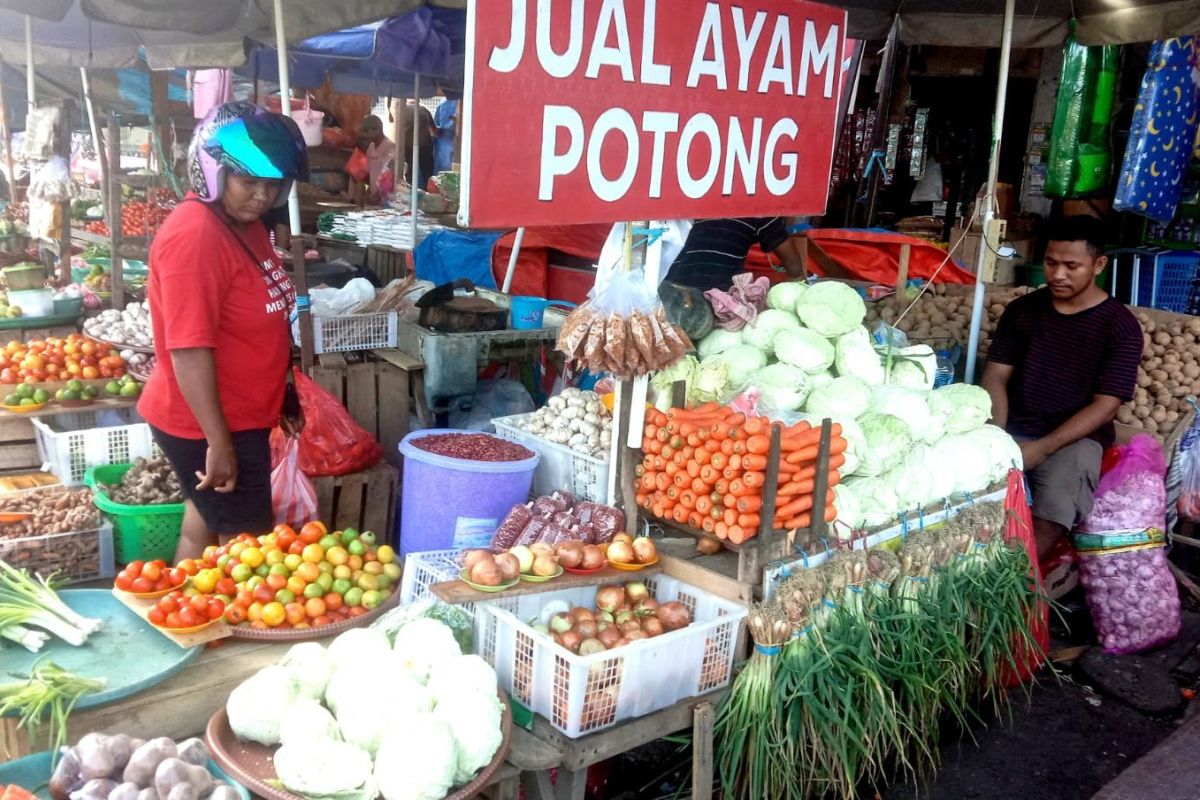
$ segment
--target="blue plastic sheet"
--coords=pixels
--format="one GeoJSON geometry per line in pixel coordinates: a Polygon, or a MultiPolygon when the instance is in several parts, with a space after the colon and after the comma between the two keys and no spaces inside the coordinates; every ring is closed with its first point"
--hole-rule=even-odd
{"type": "Polygon", "coordinates": [[[1200,44],[1198,37],[1191,36],[1158,41],[1151,46],[1149,65],[1142,82],[1131,125],[1130,134],[1114,200],[1114,209],[1140,214],[1165,224],[1173,218],[1182,192],[1184,179],[1200,122],[1200,89],[1192,78],[1196,49],[1200,44]]]}
{"type": "Polygon", "coordinates": [[[478,287],[493,289],[498,288],[492,273],[492,248],[502,234],[497,232],[452,231],[434,231],[425,237],[414,252],[416,278],[439,285],[463,278],[469,279],[478,287]]]}

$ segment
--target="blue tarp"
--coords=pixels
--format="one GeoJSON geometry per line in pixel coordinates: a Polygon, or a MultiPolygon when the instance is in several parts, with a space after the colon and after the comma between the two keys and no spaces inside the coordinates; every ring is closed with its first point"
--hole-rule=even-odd
{"type": "Polygon", "coordinates": [[[438,286],[462,278],[468,278],[478,287],[493,289],[497,288],[492,271],[492,252],[494,244],[502,236],[500,232],[454,231],[433,231],[424,238],[413,253],[417,280],[427,280],[438,286]]]}
{"type": "MultiPolygon", "coordinates": [[[[432,95],[438,83],[455,87],[461,86],[465,49],[465,11],[424,6],[404,15],[308,39],[288,49],[291,84],[303,88],[318,88],[330,77],[334,90],[345,93],[400,97],[413,95],[414,75],[421,75],[422,93],[432,95]]],[[[278,82],[276,49],[259,44],[251,50],[245,65],[235,70],[245,77],[278,82]]]]}

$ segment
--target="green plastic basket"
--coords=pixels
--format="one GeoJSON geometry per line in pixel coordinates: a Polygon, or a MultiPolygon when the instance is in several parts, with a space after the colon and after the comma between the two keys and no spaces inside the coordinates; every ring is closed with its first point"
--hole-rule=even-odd
{"type": "Polygon", "coordinates": [[[116,562],[124,564],[136,560],[148,561],[158,559],[172,562],[179,541],[184,513],[184,504],[168,504],[141,506],[128,505],[114,502],[106,494],[105,485],[117,484],[133,464],[94,466],[86,471],[84,481],[93,491],[95,505],[111,519],[113,525],[116,562]]]}

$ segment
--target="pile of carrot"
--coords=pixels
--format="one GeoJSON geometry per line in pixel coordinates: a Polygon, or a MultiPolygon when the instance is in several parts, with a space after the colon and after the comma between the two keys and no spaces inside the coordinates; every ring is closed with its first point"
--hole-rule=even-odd
{"type": "MultiPolygon", "coordinates": [[[[657,518],[675,521],[738,544],[755,536],[760,528],[772,424],[781,427],[780,469],[776,491],[776,506],[772,524],[773,530],[793,530],[811,526],[816,465],[821,432],[804,421],[787,427],[763,417],[749,417],[713,402],[687,408],[671,408],[665,413],[653,408],[647,409],[643,439],[643,459],[637,470],[637,503],[657,518]]],[[[822,504],[826,523],[836,519],[832,488],[839,482],[846,444],[839,424],[832,425],[828,493],[822,504]]]]}

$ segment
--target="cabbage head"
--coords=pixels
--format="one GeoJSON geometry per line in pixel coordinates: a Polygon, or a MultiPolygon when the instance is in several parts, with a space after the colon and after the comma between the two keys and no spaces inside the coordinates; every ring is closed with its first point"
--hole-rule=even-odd
{"type": "Polygon", "coordinates": [[[826,385],[836,378],[831,371],[826,370],[820,372],[810,373],[809,377],[811,389],[815,389],[826,385]]]}
{"type": "Polygon", "coordinates": [[[354,745],[339,741],[318,741],[306,740],[299,743],[289,743],[279,748],[272,757],[278,780],[292,793],[313,800],[372,800],[377,794],[376,784],[372,776],[372,761],[369,754],[354,745]]]}
{"type": "Polygon", "coordinates": [[[846,418],[857,418],[868,410],[871,396],[870,386],[860,379],[852,376],[841,376],[823,384],[818,384],[813,380],[814,387],[809,395],[805,409],[808,414],[818,418],[828,418],[840,421],[846,418]]]}
{"type": "Polygon", "coordinates": [[[787,281],[776,284],[768,291],[767,300],[767,306],[772,309],[788,311],[794,314],[799,296],[808,289],[807,283],[800,281],[787,281]]]}
{"type": "Polygon", "coordinates": [[[933,391],[929,399],[930,411],[943,419],[947,433],[965,433],[983,426],[992,416],[992,401],[987,391],[980,387],[968,384],[952,384],[933,391]]]}
{"type": "Polygon", "coordinates": [[[394,650],[404,668],[408,670],[419,683],[424,684],[428,681],[432,669],[444,661],[463,654],[452,630],[445,624],[430,618],[419,618],[408,622],[397,632],[394,645],[394,650]]]}
{"type": "Polygon", "coordinates": [[[859,500],[852,487],[846,481],[834,487],[834,506],[837,513],[837,521],[840,525],[834,526],[839,538],[851,538],[851,534],[861,528],[862,522],[862,514],[859,500]]]}
{"type": "Polygon", "coordinates": [[[365,664],[378,664],[385,660],[392,648],[386,634],[375,628],[353,628],[337,636],[329,645],[328,655],[333,667],[331,675],[344,670],[360,668],[365,664]]]}
{"type": "Polygon", "coordinates": [[[918,445],[910,449],[904,460],[886,472],[883,478],[889,484],[896,495],[900,509],[909,510],[920,508],[939,498],[933,494],[934,480],[930,466],[932,449],[926,445],[918,445]]]}
{"type": "Polygon", "coordinates": [[[840,475],[845,476],[856,474],[861,461],[861,454],[865,448],[865,439],[861,428],[855,418],[841,415],[819,415],[806,412],[800,415],[801,419],[808,422],[815,428],[820,427],[824,419],[828,418],[842,427],[841,437],[847,441],[847,449],[843,452],[844,464],[838,468],[840,475]]]}
{"type": "Polygon", "coordinates": [[[303,642],[292,646],[278,663],[292,674],[299,685],[301,695],[318,701],[323,697],[326,686],[334,671],[334,663],[329,651],[323,646],[315,642],[303,642]]]}
{"type": "Polygon", "coordinates": [[[761,401],[766,408],[778,411],[797,411],[803,404],[808,392],[808,376],[801,370],[787,364],[778,363],[766,366],[752,374],[749,384],[758,388],[761,401]]]}
{"type": "Polygon", "coordinates": [[[905,359],[892,361],[890,374],[886,377],[889,384],[915,389],[932,389],[933,381],[928,381],[926,373],[922,366],[916,361],[905,359]]]}
{"type": "Polygon", "coordinates": [[[729,389],[726,399],[739,392],[743,389],[752,374],[766,365],[768,361],[767,355],[759,349],[747,344],[739,344],[705,361],[717,361],[725,364],[728,379],[729,389]]]}
{"type": "Polygon", "coordinates": [[[443,662],[431,676],[427,687],[436,704],[440,704],[450,697],[457,695],[481,695],[487,698],[495,699],[498,687],[496,671],[484,658],[474,654],[456,656],[443,662]]]}
{"type": "Polygon", "coordinates": [[[800,322],[796,315],[788,311],[768,309],[759,313],[754,322],[747,325],[742,329],[743,343],[756,347],[770,356],[773,352],[773,343],[776,336],[781,330],[792,329],[800,327],[800,322]]]}
{"type": "Polygon", "coordinates": [[[489,764],[503,740],[501,729],[502,708],[494,691],[490,696],[469,693],[450,695],[440,701],[434,711],[434,717],[447,723],[454,734],[456,751],[454,785],[462,785],[469,782],[477,771],[489,764]]]}
{"type": "Polygon", "coordinates": [[[728,363],[719,356],[715,356],[700,363],[694,375],[694,381],[687,394],[688,404],[693,405],[711,401],[723,401],[729,399],[734,393],[730,379],[728,363]]]}
{"type": "Polygon", "coordinates": [[[911,429],[901,418],[892,415],[869,411],[857,420],[864,434],[865,446],[858,474],[865,476],[877,476],[901,461],[913,441],[911,429]]]}
{"type": "Polygon", "coordinates": [[[835,354],[833,345],[818,333],[805,328],[797,328],[779,331],[774,341],[774,352],[779,361],[796,367],[808,373],[819,373],[828,370],[834,363],[835,354]]]}
{"type": "Polygon", "coordinates": [[[845,485],[853,494],[858,503],[859,524],[863,527],[872,528],[886,524],[897,516],[898,500],[889,483],[880,477],[857,477],[846,480],[845,485]]]}
{"type": "Polygon", "coordinates": [[[715,327],[708,335],[701,339],[697,346],[697,353],[701,359],[711,357],[743,343],[742,331],[730,331],[715,327]]]}
{"type": "Polygon", "coordinates": [[[865,301],[856,290],[839,281],[828,280],[815,283],[802,293],[796,302],[796,313],[805,326],[828,338],[840,336],[861,326],[866,314],[865,301]]]}
{"type": "Polygon", "coordinates": [[[650,386],[654,391],[654,405],[661,411],[666,411],[671,407],[673,384],[680,380],[685,381],[685,390],[690,391],[695,381],[695,372],[699,364],[696,358],[690,354],[684,356],[666,368],[658,371],[650,377],[650,386]]]}
{"type": "Polygon", "coordinates": [[[342,740],[340,730],[332,714],[316,700],[302,696],[289,706],[282,717],[280,727],[280,743],[284,745],[302,743],[310,741],[342,740]]]}
{"type": "Polygon", "coordinates": [[[229,695],[226,705],[230,725],[236,736],[243,741],[252,741],[269,746],[279,744],[282,720],[288,709],[300,695],[300,687],[293,674],[283,666],[271,665],[260,670],[237,686],[229,695]]]}
{"type": "Polygon", "coordinates": [[[422,714],[396,715],[382,741],[375,760],[374,779],[384,800],[442,800],[455,783],[457,767],[457,747],[452,729],[446,722],[430,713],[422,714]]]}
{"type": "Polygon", "coordinates": [[[907,423],[915,440],[932,444],[942,437],[945,432],[941,417],[931,414],[927,402],[930,392],[891,385],[883,385],[872,388],[871,404],[869,410],[898,417],[907,423]]]}
{"type": "Polygon", "coordinates": [[[838,376],[855,376],[870,385],[883,384],[885,377],[884,368],[879,353],[874,349],[865,328],[859,327],[838,337],[835,347],[835,365],[838,376]]]}

